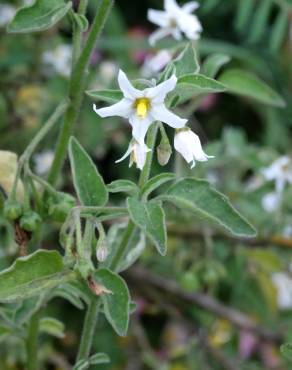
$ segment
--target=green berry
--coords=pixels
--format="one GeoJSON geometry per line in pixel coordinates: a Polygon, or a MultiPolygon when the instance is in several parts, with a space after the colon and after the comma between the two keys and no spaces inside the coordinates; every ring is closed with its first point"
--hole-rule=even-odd
{"type": "Polygon", "coordinates": [[[41,223],[41,217],[35,212],[30,210],[28,211],[27,211],[21,216],[20,221],[20,227],[24,230],[25,230],[29,232],[33,232],[37,230],[41,223]]]}
{"type": "Polygon", "coordinates": [[[4,207],[4,214],[5,218],[11,221],[13,221],[17,219],[21,216],[23,211],[22,204],[15,200],[9,200],[9,199],[5,202],[4,207]]]}

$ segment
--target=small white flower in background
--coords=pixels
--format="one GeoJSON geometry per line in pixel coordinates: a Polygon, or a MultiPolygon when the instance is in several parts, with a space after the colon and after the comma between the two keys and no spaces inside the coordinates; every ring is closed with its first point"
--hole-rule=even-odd
{"type": "Polygon", "coordinates": [[[135,163],[138,169],[142,170],[144,166],[145,165],[147,152],[151,151],[150,150],[144,143],[139,143],[135,140],[132,140],[126,152],[123,156],[123,157],[116,161],[115,163],[118,163],[122,161],[129,156],[130,156],[129,168],[130,167],[131,167],[133,163],[135,163]]]}
{"type": "Polygon", "coordinates": [[[150,77],[157,74],[166,67],[166,66],[172,59],[172,54],[170,51],[166,50],[162,50],[157,53],[157,54],[149,56],[145,59],[144,64],[143,64],[141,73],[146,77],[150,77]]]}
{"type": "Polygon", "coordinates": [[[34,157],[35,166],[35,170],[38,175],[42,175],[46,173],[47,173],[50,168],[54,158],[54,152],[50,150],[49,150],[36,154],[34,157]]]}
{"type": "Polygon", "coordinates": [[[264,195],[261,201],[263,209],[268,212],[272,212],[276,211],[279,207],[281,203],[281,194],[280,194],[277,192],[271,192],[264,195]]]}
{"type": "Polygon", "coordinates": [[[118,70],[118,67],[116,63],[112,61],[108,60],[109,61],[104,61],[100,63],[99,68],[99,73],[104,82],[111,82],[115,76],[118,70]]]}
{"type": "Polygon", "coordinates": [[[188,120],[179,117],[167,109],[164,103],[167,94],[175,88],[177,80],[175,75],[154,87],[148,88],[141,90],[134,88],[123,71],[119,70],[118,80],[119,86],[124,96],[122,100],[112,106],[98,109],[94,103],[94,111],[102,117],[117,116],[128,119],[132,127],[132,135],[142,146],[147,131],[150,125],[155,121],[160,121],[165,123],[174,128],[182,128],[188,120]]]}
{"type": "Polygon", "coordinates": [[[288,273],[282,272],[277,272],[279,273],[274,273],[272,276],[272,280],[277,290],[277,295],[278,307],[283,310],[292,309],[292,278],[288,273]]]}
{"type": "Polygon", "coordinates": [[[187,127],[184,128],[177,131],[174,138],[174,145],[175,149],[179,152],[188,163],[192,163],[191,168],[195,167],[195,161],[206,162],[209,158],[213,158],[213,156],[209,156],[203,151],[199,137],[187,127]]]}
{"type": "Polygon", "coordinates": [[[187,38],[193,40],[197,40],[200,36],[200,32],[202,31],[202,27],[200,22],[197,17],[197,16],[190,14],[200,6],[196,1],[192,1],[185,4],[181,7],[177,4],[175,0],[164,0],[164,11],[162,11],[151,9],[148,10],[148,20],[160,27],[157,31],[153,32],[149,39],[149,44],[154,45],[156,41],[169,35],[171,35],[177,40],[181,40],[182,36],[183,32],[187,38]]]}
{"type": "Polygon", "coordinates": [[[3,4],[1,5],[0,6],[0,27],[5,27],[13,18],[16,12],[16,8],[14,6],[7,4],[3,4]]]}
{"type": "Polygon", "coordinates": [[[71,45],[65,44],[61,44],[54,49],[52,50],[45,51],[42,56],[43,63],[52,70],[64,77],[69,77],[71,69],[72,55],[72,49],[71,45]]]}
{"type": "Polygon", "coordinates": [[[288,156],[282,156],[276,160],[268,167],[262,170],[263,175],[267,181],[271,181],[274,180],[275,182],[275,187],[277,192],[280,193],[282,192],[286,184],[287,183],[292,184],[292,161],[290,157],[288,156]]]}

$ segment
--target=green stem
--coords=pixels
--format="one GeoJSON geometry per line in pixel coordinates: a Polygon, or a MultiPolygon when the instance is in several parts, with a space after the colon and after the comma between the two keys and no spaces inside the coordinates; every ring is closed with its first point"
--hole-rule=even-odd
{"type": "MultiPolygon", "coordinates": [[[[84,323],[83,330],[78,353],[77,361],[81,359],[89,357],[90,350],[92,343],[95,329],[97,321],[98,314],[100,306],[100,301],[99,303],[94,295],[90,304],[87,311],[84,323]]],[[[147,155],[146,162],[142,171],[140,175],[139,182],[140,190],[148,180],[150,175],[151,163],[152,163],[154,147],[156,139],[158,126],[155,122],[149,129],[147,136],[147,145],[151,150],[147,155]]],[[[135,227],[132,221],[129,221],[121,242],[117,249],[115,254],[109,267],[112,270],[116,270],[127,248],[129,242],[133,234],[135,227]]]]}
{"type": "MultiPolygon", "coordinates": [[[[74,67],[80,55],[81,51],[82,38],[83,32],[81,28],[79,27],[74,23],[73,24],[73,51],[72,64],[72,68],[74,67]]],[[[80,15],[85,15],[88,3],[88,0],[80,0],[77,13],[80,15]]]]}
{"type": "Polygon", "coordinates": [[[37,349],[39,323],[40,315],[40,310],[39,310],[35,313],[34,313],[30,320],[28,331],[28,335],[26,344],[27,362],[27,370],[37,370],[38,366],[37,365],[37,357],[38,347],[37,349]]]}
{"type": "Polygon", "coordinates": [[[98,10],[91,28],[90,33],[81,54],[72,71],[69,87],[69,96],[71,103],[66,112],[56,147],[54,160],[48,177],[48,181],[51,185],[55,185],[62,167],[66,153],[69,139],[74,125],[78,119],[79,113],[83,98],[83,94],[85,89],[87,69],[92,51],[93,51],[97,39],[102,30],[114,0],[101,0],[98,10]]]}
{"type": "Polygon", "coordinates": [[[90,354],[90,351],[94,335],[99,312],[100,305],[100,301],[98,297],[93,296],[90,303],[88,308],[86,314],[83,327],[81,339],[76,362],[80,361],[79,360],[88,358],[90,354]]]}

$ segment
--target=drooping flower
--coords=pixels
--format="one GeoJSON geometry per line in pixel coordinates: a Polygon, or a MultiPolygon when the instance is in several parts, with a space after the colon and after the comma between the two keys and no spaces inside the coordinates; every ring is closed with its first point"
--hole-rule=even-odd
{"type": "Polygon", "coordinates": [[[117,116],[128,119],[132,127],[132,134],[135,140],[142,145],[143,145],[146,133],[150,125],[155,121],[160,121],[165,123],[174,128],[182,128],[188,120],[179,117],[167,109],[164,103],[167,94],[175,88],[177,80],[175,75],[154,87],[147,88],[143,90],[139,90],[132,86],[124,72],[120,70],[119,72],[118,79],[119,86],[124,96],[122,100],[112,106],[98,109],[95,104],[93,107],[96,113],[102,117],[117,116]]]}
{"type": "Polygon", "coordinates": [[[172,59],[173,55],[169,50],[162,49],[164,50],[160,50],[157,54],[146,57],[142,67],[142,73],[145,77],[149,77],[157,75],[172,59]]]}
{"type": "Polygon", "coordinates": [[[270,213],[276,211],[279,207],[281,203],[281,194],[277,193],[279,192],[272,191],[274,192],[270,192],[264,195],[261,201],[262,206],[265,211],[270,213]]]}
{"type": "Polygon", "coordinates": [[[198,39],[202,30],[201,24],[196,15],[190,14],[200,6],[196,1],[192,1],[185,4],[181,7],[177,4],[175,0],[164,0],[164,11],[162,11],[151,9],[148,10],[148,20],[160,27],[159,29],[153,32],[149,39],[149,44],[154,45],[156,41],[169,35],[173,36],[177,40],[181,40],[183,32],[188,39],[194,40],[198,39]]]}
{"type": "Polygon", "coordinates": [[[142,170],[144,166],[145,165],[147,152],[151,151],[143,142],[142,144],[133,139],[130,144],[126,152],[120,159],[115,162],[118,163],[122,161],[129,156],[130,156],[129,168],[130,167],[131,167],[133,163],[135,163],[138,169],[142,170]]]}
{"type": "Polygon", "coordinates": [[[272,279],[273,283],[277,290],[277,297],[278,307],[283,310],[288,309],[292,309],[292,279],[290,275],[288,273],[284,272],[277,272],[272,275],[272,279]]]}
{"type": "Polygon", "coordinates": [[[184,128],[177,131],[174,138],[174,145],[175,149],[179,152],[188,163],[192,163],[191,168],[195,167],[195,161],[204,162],[213,157],[208,155],[203,151],[201,143],[199,137],[187,127],[184,128]]]}
{"type": "Polygon", "coordinates": [[[281,157],[276,160],[268,167],[262,170],[263,175],[267,181],[275,181],[275,184],[276,192],[281,194],[286,184],[287,183],[292,184],[292,161],[290,157],[286,155],[281,157]]]}

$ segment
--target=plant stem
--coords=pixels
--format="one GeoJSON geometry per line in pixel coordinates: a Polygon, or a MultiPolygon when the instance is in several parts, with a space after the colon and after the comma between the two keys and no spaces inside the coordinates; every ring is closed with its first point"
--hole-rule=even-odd
{"type": "Polygon", "coordinates": [[[37,370],[37,354],[38,350],[37,346],[38,336],[39,322],[40,314],[40,310],[37,311],[37,312],[33,314],[30,320],[28,331],[28,335],[26,344],[27,362],[27,370],[37,370]]]}
{"type": "Polygon", "coordinates": [[[69,139],[74,125],[78,118],[85,88],[87,71],[87,67],[89,63],[90,57],[95,45],[97,39],[102,30],[114,0],[101,0],[98,10],[92,25],[90,33],[81,54],[72,71],[69,87],[69,96],[71,103],[66,111],[64,119],[58,140],[55,152],[55,156],[50,171],[48,178],[48,182],[52,185],[56,184],[66,153],[69,139]]]}
{"type": "MultiPolygon", "coordinates": [[[[100,301],[94,296],[93,296],[90,304],[87,311],[84,323],[78,354],[77,361],[81,359],[89,357],[90,350],[97,321],[98,314],[100,306],[100,301]]],[[[140,190],[145,184],[149,178],[152,160],[153,158],[153,152],[157,134],[158,125],[155,122],[149,129],[147,137],[147,146],[152,150],[147,153],[146,162],[142,171],[140,175],[139,182],[140,190]]],[[[116,251],[116,253],[109,267],[112,270],[116,270],[127,248],[129,242],[133,234],[135,227],[134,223],[131,221],[129,221],[121,242],[116,251]]]]}
{"type": "Polygon", "coordinates": [[[85,359],[89,357],[91,347],[93,339],[99,311],[100,305],[100,300],[97,296],[93,296],[90,303],[88,308],[86,314],[83,327],[81,339],[78,352],[77,358],[77,362],[82,359],[85,359]]]}
{"type": "MultiPolygon", "coordinates": [[[[72,64],[72,68],[73,68],[80,55],[81,51],[82,37],[83,32],[82,29],[75,24],[73,22],[73,51],[72,64]]],[[[78,8],[78,14],[81,15],[85,15],[88,3],[88,0],[80,0],[80,2],[78,8]]]]}

